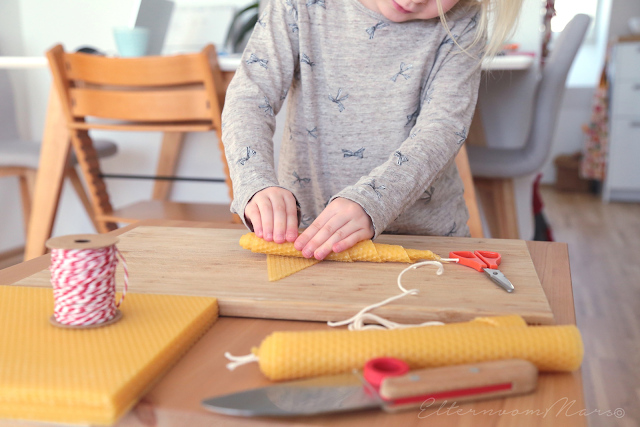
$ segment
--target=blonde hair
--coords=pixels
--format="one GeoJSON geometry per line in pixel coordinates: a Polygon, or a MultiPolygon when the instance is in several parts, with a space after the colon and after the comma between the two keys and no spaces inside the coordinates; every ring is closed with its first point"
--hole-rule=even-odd
{"type": "MultiPolygon", "coordinates": [[[[461,47],[464,52],[479,43],[483,42],[489,31],[489,27],[490,15],[493,22],[491,29],[491,35],[486,44],[483,57],[492,57],[499,53],[504,42],[513,35],[517,24],[521,8],[524,0],[462,0],[453,8],[462,7],[477,7],[479,11],[479,16],[477,20],[477,30],[472,44],[465,49],[461,47]]],[[[441,22],[451,37],[451,35],[440,0],[436,0],[441,22]]],[[[453,37],[454,42],[457,43],[453,37]]]]}

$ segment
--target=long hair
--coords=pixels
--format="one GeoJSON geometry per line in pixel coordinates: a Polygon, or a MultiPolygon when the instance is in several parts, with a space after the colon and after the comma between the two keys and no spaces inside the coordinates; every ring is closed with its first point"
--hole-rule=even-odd
{"type": "MultiPolygon", "coordinates": [[[[460,0],[458,7],[466,7],[464,6],[477,7],[479,10],[479,15],[475,37],[471,45],[461,49],[465,52],[471,47],[483,42],[490,33],[484,52],[484,57],[493,57],[499,52],[505,40],[512,36],[517,24],[521,8],[524,0],[460,0]],[[492,21],[491,31],[489,31],[490,21],[492,21]]],[[[447,31],[451,35],[442,6],[441,0],[436,0],[441,22],[447,31]]],[[[453,41],[457,44],[454,37],[453,41]]]]}

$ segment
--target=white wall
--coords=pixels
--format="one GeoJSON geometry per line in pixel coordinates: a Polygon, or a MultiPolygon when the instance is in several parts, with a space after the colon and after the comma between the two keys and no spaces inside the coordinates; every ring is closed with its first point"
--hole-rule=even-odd
{"type": "MultiPolygon", "coordinates": [[[[0,251],[16,246],[15,242],[20,242],[23,237],[23,231],[19,201],[18,180],[14,177],[9,178],[0,178],[0,251]]],[[[20,12],[17,1],[11,0],[1,0],[0,5],[0,54],[9,55],[20,55],[22,51],[22,41],[20,35],[20,12]]],[[[27,111],[25,91],[24,76],[19,73],[8,73],[15,88],[22,88],[19,98],[21,102],[16,106],[23,111],[27,111]]],[[[13,117],[0,116],[0,126],[16,126],[13,117]]],[[[26,133],[27,122],[23,126],[26,133]]],[[[7,96],[0,93],[0,98],[7,96]]]]}

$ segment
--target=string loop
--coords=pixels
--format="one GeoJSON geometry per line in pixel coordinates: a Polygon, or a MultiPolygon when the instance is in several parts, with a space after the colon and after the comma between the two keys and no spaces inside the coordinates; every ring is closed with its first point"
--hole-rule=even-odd
{"type": "Polygon", "coordinates": [[[437,321],[431,321],[419,324],[414,324],[410,325],[394,322],[372,313],[370,311],[395,301],[408,295],[419,295],[419,289],[412,289],[408,290],[403,287],[401,279],[404,274],[409,271],[427,265],[434,265],[438,267],[436,275],[442,275],[444,271],[443,263],[436,261],[425,261],[419,263],[413,264],[406,268],[398,275],[397,284],[402,293],[366,307],[361,310],[355,315],[348,319],[336,322],[327,322],[328,326],[333,327],[348,325],[349,330],[387,329],[401,329],[413,327],[443,325],[444,323],[437,321]]]}

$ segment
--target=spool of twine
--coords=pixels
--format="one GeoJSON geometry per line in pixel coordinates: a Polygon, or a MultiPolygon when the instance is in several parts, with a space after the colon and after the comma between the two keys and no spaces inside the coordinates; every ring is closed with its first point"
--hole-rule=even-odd
{"type": "Polygon", "coordinates": [[[88,328],[105,326],[117,322],[123,316],[118,308],[124,299],[128,288],[128,272],[124,258],[115,245],[119,241],[115,236],[84,234],[58,237],[48,240],[46,246],[51,249],[51,264],[50,268],[54,299],[54,313],[49,320],[55,326],[71,328],[88,328]],[[122,262],[124,270],[124,285],[120,299],[116,304],[116,284],[115,275],[119,257],[122,262]]]}

